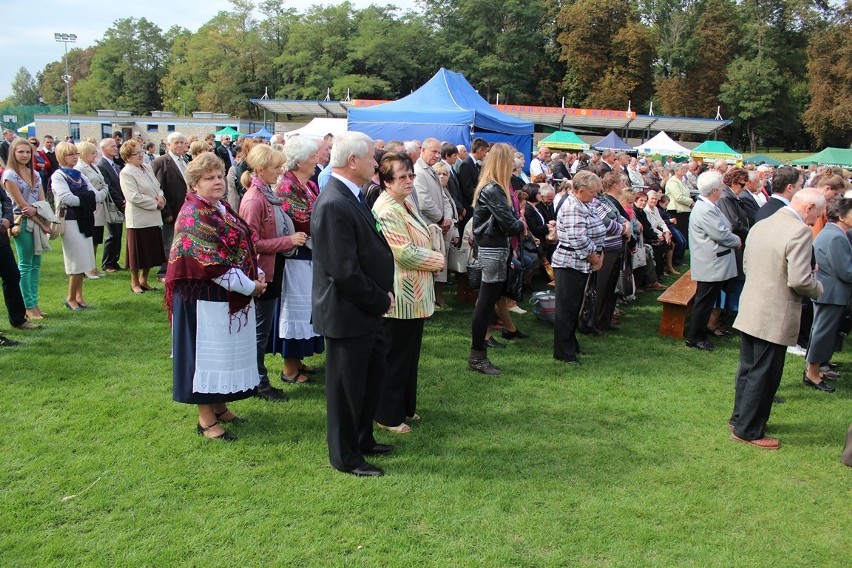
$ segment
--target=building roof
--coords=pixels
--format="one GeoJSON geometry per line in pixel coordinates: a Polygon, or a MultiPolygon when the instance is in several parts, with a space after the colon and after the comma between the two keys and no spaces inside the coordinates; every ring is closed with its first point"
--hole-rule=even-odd
{"type": "MultiPolygon", "coordinates": [[[[492,107],[516,118],[563,129],[595,129],[618,130],[623,129],[661,131],[698,134],[708,136],[731,124],[731,120],[710,119],[704,118],[643,115],[630,111],[602,109],[587,109],[517,105],[491,105],[492,107]]],[[[362,107],[385,103],[390,101],[379,101],[355,99],[350,101],[319,101],[276,99],[251,99],[251,102],[268,111],[277,114],[300,115],[345,118],[349,107],[354,106],[362,107]]]]}

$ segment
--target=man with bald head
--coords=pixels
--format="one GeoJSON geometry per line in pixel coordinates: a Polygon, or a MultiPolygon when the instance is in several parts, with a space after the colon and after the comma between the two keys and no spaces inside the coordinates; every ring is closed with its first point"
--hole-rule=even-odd
{"type": "MultiPolygon", "coordinates": [[[[441,160],[441,142],[434,138],[428,138],[423,141],[420,151],[420,157],[414,165],[415,180],[414,185],[418,206],[421,214],[428,223],[437,225],[442,229],[447,250],[452,237],[453,211],[449,196],[443,189],[435,170],[431,167],[441,160]]],[[[440,305],[444,304],[440,285],[447,282],[447,272],[446,267],[435,275],[436,304],[440,305]]]]}
{"type": "Polygon", "coordinates": [[[765,449],[776,449],[781,446],[779,441],[766,435],[765,431],[774,397],[782,377],[787,346],[794,345],[798,337],[803,297],[817,298],[824,290],[811,265],[812,235],[809,229],[825,210],[826,202],[821,192],[813,189],[804,189],[792,196],[789,204],[751,228],[746,243],[743,264],[746,279],[740,302],[740,310],[733,326],[741,332],[740,362],[736,377],[734,409],[729,423],[733,440],[765,449]]]}

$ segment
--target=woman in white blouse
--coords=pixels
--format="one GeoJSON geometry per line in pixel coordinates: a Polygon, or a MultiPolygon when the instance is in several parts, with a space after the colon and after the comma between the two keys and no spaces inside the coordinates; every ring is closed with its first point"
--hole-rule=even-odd
{"type": "Polygon", "coordinates": [[[165,205],[165,199],[159,183],[150,167],[144,164],[144,153],[139,143],[131,139],[122,145],[120,153],[125,165],[120,174],[120,185],[126,200],[125,219],[127,229],[126,250],[126,261],[131,277],[131,289],[136,295],[156,289],[148,285],[148,273],[150,268],[161,265],[166,261],[164,252],[161,229],[162,221],[161,211],[165,205]]]}

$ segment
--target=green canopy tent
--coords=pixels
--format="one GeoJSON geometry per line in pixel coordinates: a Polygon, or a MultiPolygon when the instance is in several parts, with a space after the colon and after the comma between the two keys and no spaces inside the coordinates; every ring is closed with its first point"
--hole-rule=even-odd
{"type": "Polygon", "coordinates": [[[827,147],[819,153],[792,161],[792,165],[803,165],[820,164],[829,166],[852,167],[852,149],[827,147]]]}
{"type": "Polygon", "coordinates": [[[691,150],[690,155],[693,158],[700,158],[703,160],[709,160],[724,159],[728,161],[737,162],[742,161],[742,155],[729,147],[724,141],[708,140],[691,150]]]}
{"type": "Polygon", "coordinates": [[[539,142],[539,147],[545,146],[553,150],[573,150],[588,151],[591,146],[573,132],[569,131],[556,131],[551,134],[539,142]]]}
{"type": "Polygon", "coordinates": [[[785,164],[769,156],[761,154],[757,154],[757,155],[744,159],[744,163],[760,165],[761,164],[765,164],[771,166],[777,167],[785,164]]]}
{"type": "Polygon", "coordinates": [[[245,134],[238,131],[231,126],[227,126],[221,130],[214,133],[217,141],[219,141],[223,135],[229,135],[233,139],[240,136],[244,136],[245,134]]]}

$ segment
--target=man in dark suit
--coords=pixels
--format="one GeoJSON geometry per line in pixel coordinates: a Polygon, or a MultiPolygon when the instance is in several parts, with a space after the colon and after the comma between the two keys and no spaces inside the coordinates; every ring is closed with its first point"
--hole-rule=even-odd
{"type": "MultiPolygon", "coordinates": [[[[185,200],[187,189],[184,173],[186,169],[185,155],[187,148],[186,138],[180,132],[171,132],[167,138],[168,151],[164,155],[157,158],[152,162],[152,169],[160,185],[165,197],[166,204],[161,212],[163,224],[161,229],[166,260],[168,258],[174,236],[174,222],[185,200]]],[[[164,281],[168,262],[167,260],[159,269],[157,277],[160,281],[164,281]]]]}
{"type": "Polygon", "coordinates": [[[329,163],[333,137],[331,134],[327,134],[322,140],[316,140],[318,148],[316,153],[317,159],[317,163],[315,166],[315,171],[310,180],[314,182],[319,188],[319,176],[329,163]]]}
{"type": "Polygon", "coordinates": [[[550,165],[553,182],[558,185],[561,180],[569,180],[571,177],[567,166],[565,162],[565,158],[566,154],[559,153],[552,156],[553,160],[550,165]]]}
{"type": "Polygon", "coordinates": [[[461,193],[457,174],[455,170],[456,163],[459,159],[459,153],[457,147],[448,142],[441,143],[441,156],[442,162],[449,168],[449,177],[447,185],[447,189],[455,204],[459,220],[463,219],[467,216],[461,193]]]}
{"type": "Polygon", "coordinates": [[[11,144],[14,140],[16,136],[12,130],[8,129],[3,129],[3,140],[0,144],[0,161],[4,165],[8,163],[8,155],[9,149],[11,144]]]}
{"type": "Polygon", "coordinates": [[[790,166],[782,166],[777,168],[772,178],[772,185],[775,190],[770,197],[765,205],[762,206],[755,215],[755,223],[767,218],[784,207],[789,205],[792,198],[803,186],[803,178],[800,171],[790,166]]]}
{"type": "Polygon", "coordinates": [[[234,154],[231,145],[231,138],[228,134],[221,137],[221,145],[216,150],[217,156],[225,163],[225,172],[227,173],[230,169],[234,160],[234,154]]]}
{"type": "MultiPolygon", "coordinates": [[[[121,166],[115,161],[118,155],[118,146],[113,138],[104,138],[99,145],[103,157],[97,162],[97,166],[107,184],[110,196],[116,206],[120,211],[124,211],[125,205],[125,198],[121,189],[119,175],[121,166]]],[[[107,238],[104,243],[102,258],[102,269],[109,274],[121,269],[119,263],[123,227],[123,223],[106,223],[107,238]]]]}
{"type": "Polygon", "coordinates": [[[608,149],[602,152],[601,158],[597,165],[597,174],[602,178],[607,173],[614,171],[615,157],[615,151],[608,149]]]}
{"type": "Polygon", "coordinates": [[[360,186],[370,181],[376,167],[373,141],[363,133],[349,132],[336,137],[331,155],[332,176],[317,201],[312,215],[313,280],[312,301],[314,329],[326,338],[327,438],[331,465],[337,470],[363,477],[383,475],[383,470],[366,462],[364,456],[388,453],[394,446],[377,443],[373,435],[373,421],[378,402],[378,396],[385,373],[386,344],[382,329],[383,315],[392,309],[394,264],[392,252],[367,206],[360,186]]]}
{"type": "MultiPolygon", "coordinates": [[[[461,196],[464,207],[468,212],[472,212],[473,197],[479,178],[481,163],[487,154],[490,147],[489,143],[483,138],[476,138],[473,141],[469,155],[460,164],[458,170],[458,179],[461,196]]],[[[467,217],[459,222],[459,229],[461,234],[470,215],[467,215],[467,217]]]]}

